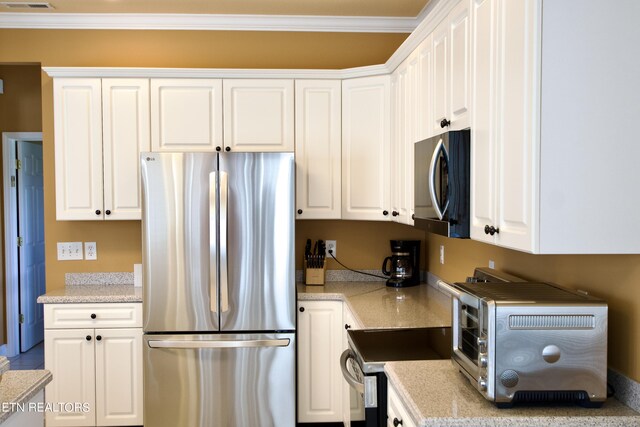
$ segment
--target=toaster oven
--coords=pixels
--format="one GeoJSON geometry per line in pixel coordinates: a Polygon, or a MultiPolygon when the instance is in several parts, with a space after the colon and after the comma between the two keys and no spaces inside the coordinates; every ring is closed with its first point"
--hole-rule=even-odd
{"type": "Polygon", "coordinates": [[[491,282],[461,283],[450,284],[440,281],[438,286],[452,296],[452,361],[485,398],[501,406],[509,406],[516,402],[574,402],[586,406],[600,406],[607,398],[607,304],[602,300],[546,283],[491,282]]]}

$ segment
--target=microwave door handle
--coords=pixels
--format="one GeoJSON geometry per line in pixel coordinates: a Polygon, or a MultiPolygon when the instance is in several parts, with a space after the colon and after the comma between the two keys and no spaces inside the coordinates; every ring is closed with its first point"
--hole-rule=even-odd
{"type": "MultiPolygon", "coordinates": [[[[447,172],[448,174],[449,164],[449,155],[446,147],[443,142],[441,150],[443,154],[443,158],[447,168],[447,172]]],[[[446,199],[444,208],[442,210],[442,214],[444,217],[444,215],[447,211],[449,204],[449,199],[448,194],[445,194],[446,199]]]]}
{"type": "Polygon", "coordinates": [[[340,365],[343,377],[351,387],[361,394],[364,394],[364,383],[359,382],[356,378],[354,378],[347,368],[348,359],[354,359],[353,354],[350,349],[346,349],[342,354],[340,358],[340,365]]]}
{"type": "Polygon", "coordinates": [[[436,167],[438,160],[440,152],[443,147],[443,139],[441,138],[438,142],[434,151],[430,162],[429,173],[429,189],[430,197],[438,219],[442,220],[444,212],[441,209],[437,197],[435,188],[436,184],[436,167]]]}

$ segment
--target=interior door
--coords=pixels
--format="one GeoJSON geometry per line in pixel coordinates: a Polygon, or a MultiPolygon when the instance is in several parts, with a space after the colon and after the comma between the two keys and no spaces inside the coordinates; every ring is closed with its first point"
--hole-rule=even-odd
{"type": "Polygon", "coordinates": [[[220,154],[220,323],[222,331],[256,331],[295,330],[295,309],[296,305],[294,259],[294,162],[293,153],[231,153],[220,154]]]}
{"type": "Polygon", "coordinates": [[[20,327],[20,349],[23,353],[44,339],[44,321],[42,305],[36,303],[37,297],[45,293],[44,218],[42,151],[42,146],[41,142],[17,141],[17,156],[20,162],[20,166],[17,172],[18,200],[18,234],[22,241],[18,251],[19,263],[19,295],[21,320],[20,327]]]}

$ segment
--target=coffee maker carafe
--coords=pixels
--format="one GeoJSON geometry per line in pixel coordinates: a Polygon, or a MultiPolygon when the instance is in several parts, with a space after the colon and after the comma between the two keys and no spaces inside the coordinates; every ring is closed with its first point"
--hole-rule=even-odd
{"type": "Polygon", "coordinates": [[[390,240],[392,255],[384,259],[382,267],[382,273],[390,278],[386,282],[387,286],[398,287],[405,287],[418,285],[420,281],[420,241],[410,240],[390,240]]]}

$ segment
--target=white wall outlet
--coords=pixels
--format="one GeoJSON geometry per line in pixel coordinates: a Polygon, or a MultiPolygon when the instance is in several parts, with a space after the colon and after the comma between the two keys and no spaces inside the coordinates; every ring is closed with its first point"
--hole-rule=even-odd
{"type": "Polygon", "coordinates": [[[331,255],[329,254],[329,250],[331,250],[334,257],[337,257],[337,241],[335,240],[327,240],[326,243],[326,255],[325,253],[326,258],[331,259],[331,255]]]}
{"type": "Polygon", "coordinates": [[[57,242],[57,259],[62,261],[67,260],[83,260],[83,255],[82,242],[57,242]]]}
{"type": "Polygon", "coordinates": [[[88,260],[97,260],[97,247],[96,242],[85,242],[84,245],[85,255],[85,259],[88,260]]]}
{"type": "Polygon", "coordinates": [[[495,269],[495,262],[493,260],[489,260],[489,261],[488,265],[490,269],[495,269]]]}
{"type": "Polygon", "coordinates": [[[440,245],[440,264],[444,265],[445,261],[445,250],[444,245],[440,245]]]}

